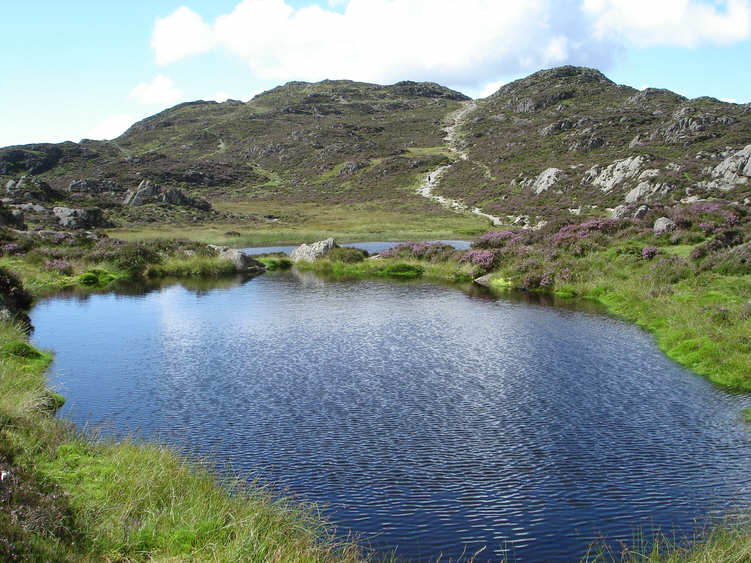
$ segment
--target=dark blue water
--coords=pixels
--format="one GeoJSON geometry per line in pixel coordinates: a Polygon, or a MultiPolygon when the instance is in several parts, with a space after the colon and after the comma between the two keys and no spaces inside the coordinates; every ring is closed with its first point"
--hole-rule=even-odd
{"type": "Polygon", "coordinates": [[[505,554],[526,561],[568,560],[581,556],[591,542],[604,535],[611,541],[629,541],[640,529],[682,533],[751,503],[751,435],[739,412],[751,403],[749,395],[729,395],[674,364],[659,352],[648,335],[631,325],[601,315],[491,298],[431,284],[370,281],[340,283],[289,273],[261,276],[242,284],[190,290],[177,284],[140,295],[107,294],[44,300],[33,309],[34,343],[56,351],[51,381],[68,399],[61,415],[118,434],[139,431],[230,462],[234,468],[270,481],[294,494],[326,505],[325,512],[345,535],[349,529],[364,535],[374,547],[418,560],[454,557],[486,547],[477,560],[497,560],[505,554]]]}
{"type": "MultiPolygon", "coordinates": [[[[346,243],[341,246],[358,248],[366,251],[371,254],[375,254],[400,244],[399,242],[356,242],[352,243],[346,243]]],[[[258,254],[284,252],[289,255],[299,245],[284,245],[280,246],[253,247],[241,249],[248,254],[258,254]]],[[[459,250],[465,250],[470,247],[471,241],[455,240],[436,241],[448,244],[459,250]]]]}

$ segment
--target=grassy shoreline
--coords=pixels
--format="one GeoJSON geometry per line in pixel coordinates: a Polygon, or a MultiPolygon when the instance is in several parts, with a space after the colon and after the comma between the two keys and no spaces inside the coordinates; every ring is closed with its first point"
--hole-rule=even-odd
{"type": "Polygon", "coordinates": [[[91,440],[52,415],[61,402],[46,386],[46,371],[52,356],[29,345],[21,327],[0,321],[0,467],[7,475],[0,487],[0,495],[7,510],[0,511],[0,560],[62,561],[123,560],[134,561],[163,560],[228,561],[362,561],[366,554],[355,543],[336,541],[331,527],[321,520],[314,507],[277,496],[258,484],[224,476],[200,461],[191,461],[166,446],[135,441],[91,440]]]}

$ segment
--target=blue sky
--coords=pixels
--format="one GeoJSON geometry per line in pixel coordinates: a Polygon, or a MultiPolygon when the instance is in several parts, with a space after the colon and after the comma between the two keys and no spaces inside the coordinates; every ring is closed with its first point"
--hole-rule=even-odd
{"type": "Polygon", "coordinates": [[[4,45],[0,53],[1,146],[33,142],[115,137],[133,122],[185,100],[244,98],[290,80],[342,78],[388,83],[407,79],[436,81],[476,97],[490,93],[504,83],[546,67],[575,64],[597,67],[615,81],[637,87],[665,87],[689,97],[708,95],[741,103],[751,102],[751,0],[347,0],[142,0],[120,1],[84,0],[0,0],[4,45]]]}

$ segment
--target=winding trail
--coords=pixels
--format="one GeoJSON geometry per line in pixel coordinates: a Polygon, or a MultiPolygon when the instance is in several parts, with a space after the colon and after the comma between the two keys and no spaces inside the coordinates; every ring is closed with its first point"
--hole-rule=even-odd
{"type": "MultiPolygon", "coordinates": [[[[428,173],[417,190],[418,194],[434,201],[447,208],[459,213],[469,212],[487,219],[494,225],[500,225],[502,222],[501,218],[485,213],[477,207],[471,208],[460,200],[448,198],[433,193],[433,189],[437,187],[443,174],[458,160],[468,160],[468,154],[459,145],[457,138],[457,130],[464,122],[467,116],[478,108],[474,99],[462,103],[461,107],[447,117],[449,123],[444,129],[446,135],[444,139],[455,158],[454,162],[440,167],[428,173]]],[[[484,166],[486,177],[491,173],[484,166]]]]}

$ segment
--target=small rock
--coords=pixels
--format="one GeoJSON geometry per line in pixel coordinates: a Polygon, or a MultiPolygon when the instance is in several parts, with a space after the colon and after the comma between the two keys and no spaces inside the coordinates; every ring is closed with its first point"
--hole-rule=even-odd
{"type": "Polygon", "coordinates": [[[645,205],[640,205],[635,211],[632,216],[635,219],[643,219],[648,213],[650,209],[649,206],[645,205]]]}
{"type": "Polygon", "coordinates": [[[490,287],[490,282],[493,275],[494,274],[486,274],[484,275],[474,279],[473,282],[481,286],[486,287],[490,287]]]}
{"type": "Polygon", "coordinates": [[[612,219],[621,219],[625,217],[628,213],[628,206],[622,204],[614,208],[610,212],[612,219]]]}
{"type": "Polygon", "coordinates": [[[266,270],[266,266],[238,249],[223,246],[213,245],[208,245],[212,248],[217,251],[219,257],[226,259],[232,262],[238,272],[248,274],[260,274],[266,270]]]}

